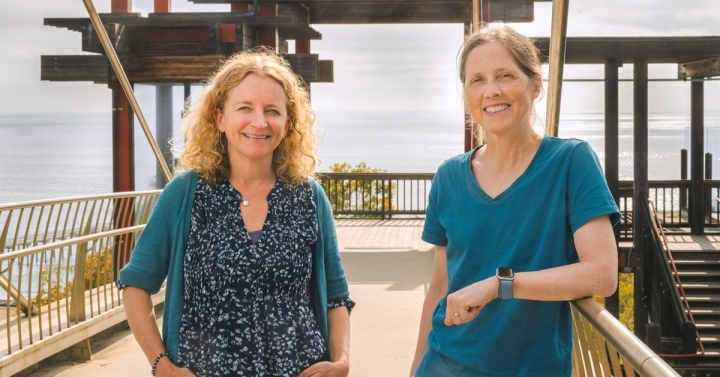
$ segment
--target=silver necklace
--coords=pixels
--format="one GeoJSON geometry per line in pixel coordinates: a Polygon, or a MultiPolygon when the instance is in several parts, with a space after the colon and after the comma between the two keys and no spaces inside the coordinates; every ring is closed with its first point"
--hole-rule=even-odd
{"type": "MultiPolygon", "coordinates": [[[[245,199],[241,192],[241,202],[242,206],[246,207],[249,206],[250,203],[250,199],[254,200],[254,199],[258,197],[258,195],[254,195],[256,196],[253,198],[245,199]]],[[[273,188],[275,184],[276,183],[273,183],[273,188]]]]}

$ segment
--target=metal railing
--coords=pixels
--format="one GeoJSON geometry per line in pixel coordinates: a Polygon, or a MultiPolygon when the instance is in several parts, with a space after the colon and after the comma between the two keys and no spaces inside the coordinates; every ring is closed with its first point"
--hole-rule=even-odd
{"type": "MultiPolygon", "coordinates": [[[[661,352],[668,352],[662,357],[696,357],[702,355],[696,353],[698,345],[702,346],[686,296],[663,230],[662,219],[651,201],[647,201],[642,210],[641,217],[645,249],[645,272],[650,275],[645,277],[646,285],[655,289],[645,289],[647,303],[651,321],[660,328],[659,336],[667,339],[672,338],[680,338],[679,349],[662,350],[661,352]]],[[[661,346],[660,338],[653,341],[661,346]]],[[[644,201],[646,196],[642,195],[644,201]]]]}
{"type": "MultiPolygon", "coordinates": [[[[4,247],[0,257],[0,291],[6,294],[4,308],[0,307],[0,369],[3,375],[12,375],[31,364],[65,349],[82,349],[81,354],[90,356],[88,337],[126,319],[119,294],[113,284],[118,271],[127,260],[161,191],[157,191],[120,193],[9,204],[0,206],[0,244],[4,247]]],[[[157,304],[165,298],[159,293],[152,298],[157,304]]]]}
{"type": "Polygon", "coordinates": [[[88,230],[95,233],[124,227],[130,224],[141,224],[146,221],[150,210],[159,196],[160,190],[153,191],[118,193],[25,202],[0,205],[0,244],[3,248],[2,252],[13,251],[88,234],[88,230]]]}
{"type": "Polygon", "coordinates": [[[424,217],[427,206],[429,193],[434,173],[319,173],[318,178],[330,201],[335,217],[342,218],[346,217],[373,218],[424,217]]]}
{"type": "MultiPolygon", "coordinates": [[[[691,180],[654,180],[648,182],[648,199],[654,203],[659,217],[662,222],[663,226],[676,228],[685,227],[690,227],[689,202],[690,198],[691,180]]],[[[709,227],[720,227],[720,180],[705,180],[703,183],[705,195],[705,217],[704,226],[709,227]]],[[[620,225],[621,237],[626,240],[632,240],[632,223],[633,181],[620,181],[619,193],[620,209],[622,216],[620,225]]]]}
{"type": "MultiPolygon", "coordinates": [[[[28,298],[27,311],[23,312],[22,307],[7,305],[4,309],[5,319],[0,321],[0,364],[3,375],[11,375],[27,366],[30,360],[38,361],[64,349],[84,347],[84,353],[89,355],[88,337],[106,329],[126,319],[120,296],[113,286],[115,267],[109,263],[109,257],[121,241],[132,248],[144,226],[143,224],[91,233],[94,216],[84,216],[82,222],[86,234],[18,249],[0,254],[0,269],[9,283],[17,289],[17,296],[28,298]]],[[[602,307],[591,299],[573,301],[574,337],[573,376],[621,376],[636,373],[641,376],[678,376],[670,368],[602,307]]],[[[147,211],[135,210],[136,221],[147,220],[147,215],[139,216],[138,212],[149,212],[156,199],[157,192],[151,192],[147,211]]],[[[121,196],[129,199],[131,194],[116,194],[105,196],[74,198],[73,203],[83,203],[103,197],[121,196]]],[[[0,208],[15,210],[37,208],[36,203],[21,205],[7,205],[0,208]]],[[[164,289],[152,297],[155,304],[164,301],[164,289]]],[[[44,205],[69,203],[67,199],[55,201],[43,201],[44,205]]],[[[70,234],[69,230],[57,228],[55,233],[70,234]]],[[[74,209],[72,213],[86,213],[74,209]]],[[[61,221],[72,226],[72,221],[61,221]]],[[[137,193],[141,197],[149,193],[137,193]]]]}
{"type": "Polygon", "coordinates": [[[583,377],[587,376],[602,377],[643,376],[654,377],[677,376],[680,375],[599,304],[590,298],[572,301],[572,308],[574,329],[573,344],[573,377],[583,377]]]}

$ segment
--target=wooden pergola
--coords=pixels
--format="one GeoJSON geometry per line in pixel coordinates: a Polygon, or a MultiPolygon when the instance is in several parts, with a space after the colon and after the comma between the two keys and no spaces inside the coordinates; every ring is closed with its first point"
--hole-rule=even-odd
{"type": "MultiPolygon", "coordinates": [[[[270,1],[190,0],[199,4],[228,4],[228,12],[206,13],[171,13],[171,0],[154,0],[154,12],[144,17],[132,11],[132,0],[111,0],[111,13],[99,15],[131,84],[153,84],[157,86],[157,104],[156,141],[164,145],[172,133],[172,84],[184,85],[186,98],[190,93],[190,84],[201,82],[214,72],[223,60],[235,52],[261,45],[272,47],[282,54],[307,84],[333,82],[333,60],[320,60],[318,54],[311,53],[311,41],[321,39],[322,35],[310,26],[317,24],[433,23],[463,23],[469,31],[473,10],[472,0],[369,0],[362,2],[343,0],[302,0],[270,1]],[[288,51],[288,40],[295,40],[295,51],[288,51]]],[[[98,36],[89,18],[45,18],[45,25],[65,28],[81,33],[83,51],[94,55],[54,55],[41,57],[41,79],[51,81],[87,81],[108,85],[113,92],[113,120],[114,192],[135,190],[134,172],[133,113],[128,99],[112,69],[98,36]]],[[[510,22],[531,22],[534,17],[534,2],[547,0],[486,0],[481,3],[482,19],[510,22]]],[[[169,164],[172,157],[168,146],[163,145],[163,155],[169,164]]],[[[471,132],[466,132],[466,149],[471,146],[471,132]]],[[[162,174],[158,174],[158,188],[165,185],[162,174]]]]}

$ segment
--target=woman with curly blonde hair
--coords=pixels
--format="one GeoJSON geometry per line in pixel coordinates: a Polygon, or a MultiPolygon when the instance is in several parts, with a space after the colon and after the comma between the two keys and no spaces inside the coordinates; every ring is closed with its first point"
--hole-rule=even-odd
{"type": "Polygon", "coordinates": [[[180,159],[181,172],[164,189],[128,263],[121,271],[117,285],[122,290],[130,327],[150,363],[153,376],[347,376],[349,371],[349,313],[353,306],[340,260],[332,213],[328,199],[319,184],[312,179],[316,162],[313,128],[315,117],[304,85],[284,59],[269,49],[252,49],[231,56],[206,83],[193,108],[186,115],[183,127],[186,140],[180,159]],[[167,277],[162,334],[157,330],[150,294],[159,291],[167,277]]]}

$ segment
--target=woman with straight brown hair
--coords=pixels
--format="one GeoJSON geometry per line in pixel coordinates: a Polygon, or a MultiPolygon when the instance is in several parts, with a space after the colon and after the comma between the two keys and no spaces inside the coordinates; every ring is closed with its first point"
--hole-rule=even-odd
{"type": "Polygon", "coordinates": [[[541,67],[536,47],[530,39],[503,25],[483,26],[468,37],[459,54],[459,71],[465,105],[475,122],[484,128],[486,143],[469,152],[449,159],[440,166],[433,181],[422,238],[435,246],[434,270],[424,304],[415,356],[411,369],[411,377],[524,376],[571,376],[572,328],[569,300],[591,296],[609,296],[615,291],[617,283],[617,251],[612,227],[619,219],[619,211],[606,185],[598,159],[588,144],[580,140],[556,138],[536,133],[532,126],[535,114],[533,104],[542,90],[541,67]]]}

